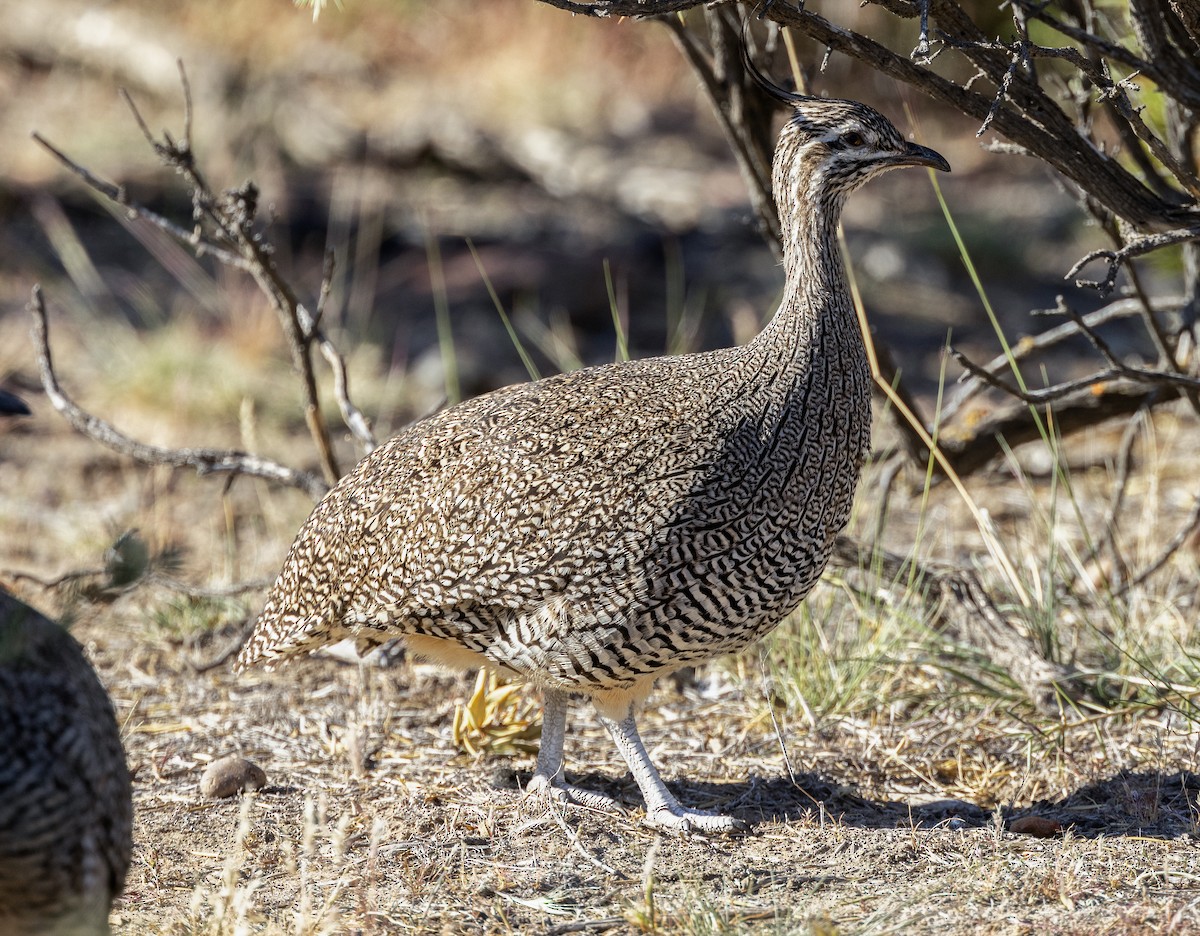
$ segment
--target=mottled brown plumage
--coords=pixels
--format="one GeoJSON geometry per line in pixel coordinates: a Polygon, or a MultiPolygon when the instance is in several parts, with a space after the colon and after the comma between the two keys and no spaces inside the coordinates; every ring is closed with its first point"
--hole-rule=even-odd
{"type": "Polygon", "coordinates": [[[4,936],[96,936],[108,933],[109,906],[122,889],[131,856],[132,803],[130,779],[111,702],[76,641],[60,626],[0,590],[0,933],[4,936]]]}
{"type": "Polygon", "coordinates": [[[568,695],[591,697],[644,793],[650,823],[674,829],[729,830],[734,820],[685,809],[665,790],[637,735],[632,712],[659,676],[747,646],[770,630],[799,603],[823,571],[835,537],[847,521],[861,465],[870,447],[870,378],[839,252],[835,229],[846,194],[885,169],[909,164],[949,168],[937,153],[905,142],[885,118],[859,103],[793,97],[794,113],[781,134],[772,174],[785,242],[786,294],[778,312],[755,340],[744,347],[600,366],[500,390],[415,423],[365,459],[322,500],[299,534],[238,664],[272,663],[351,636],[364,648],[402,635],[414,652],[462,666],[489,665],[541,685],[547,697],[543,742],[533,785],[575,801],[598,802],[600,798],[564,784],[562,746],[568,695]]]}

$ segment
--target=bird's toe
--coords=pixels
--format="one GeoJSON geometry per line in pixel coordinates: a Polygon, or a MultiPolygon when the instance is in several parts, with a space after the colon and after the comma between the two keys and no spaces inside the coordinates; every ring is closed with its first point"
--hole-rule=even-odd
{"type": "Polygon", "coordinates": [[[732,816],[682,808],[674,809],[662,808],[647,814],[645,822],[649,826],[668,833],[684,836],[695,833],[706,834],[732,834],[744,832],[749,829],[749,824],[744,820],[732,816]]]}
{"type": "Polygon", "coordinates": [[[564,805],[580,806],[607,812],[614,812],[624,815],[628,811],[613,798],[595,791],[583,789],[565,782],[560,775],[554,778],[535,773],[526,786],[525,796],[542,799],[564,805]]]}

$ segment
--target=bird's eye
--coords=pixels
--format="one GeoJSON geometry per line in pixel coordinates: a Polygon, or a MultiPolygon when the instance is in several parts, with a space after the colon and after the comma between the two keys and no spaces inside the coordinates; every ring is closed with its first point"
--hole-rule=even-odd
{"type": "Polygon", "coordinates": [[[864,145],[865,141],[862,135],[855,131],[851,131],[842,135],[841,140],[846,146],[857,147],[864,145]]]}

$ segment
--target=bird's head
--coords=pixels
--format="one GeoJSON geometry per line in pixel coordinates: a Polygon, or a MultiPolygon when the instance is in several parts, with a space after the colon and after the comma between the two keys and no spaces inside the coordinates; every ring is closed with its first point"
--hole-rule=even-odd
{"type": "Polygon", "coordinates": [[[844,196],[888,169],[909,166],[925,166],[949,172],[948,161],[934,150],[905,140],[889,120],[873,108],[855,101],[797,97],[790,103],[794,112],[781,132],[775,165],[776,183],[789,179],[795,184],[803,179],[812,194],[844,196]]]}
{"type": "Polygon", "coordinates": [[[924,166],[950,172],[949,163],[936,151],[905,140],[891,122],[875,109],[856,101],[818,98],[786,91],[766,78],[753,64],[746,52],[744,60],[751,75],[770,96],[791,109],[792,113],[781,132],[774,162],[773,180],[777,202],[788,196],[817,201],[841,201],[845,196],[876,176],[890,169],[908,166],[924,166]]]}

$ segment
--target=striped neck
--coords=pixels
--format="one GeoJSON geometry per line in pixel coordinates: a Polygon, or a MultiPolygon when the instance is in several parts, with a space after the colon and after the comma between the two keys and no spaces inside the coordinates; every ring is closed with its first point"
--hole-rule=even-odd
{"type": "Polygon", "coordinates": [[[784,248],[785,290],[777,312],[752,343],[757,353],[778,360],[790,368],[804,369],[817,353],[834,355],[833,360],[847,362],[865,355],[855,315],[838,236],[838,223],[844,198],[831,196],[823,199],[811,192],[803,192],[808,198],[797,198],[796,187],[788,186],[792,190],[785,193],[794,207],[782,220],[784,248]]]}

